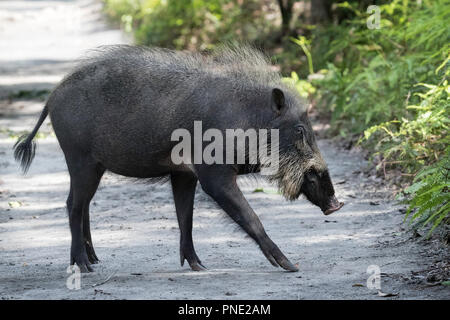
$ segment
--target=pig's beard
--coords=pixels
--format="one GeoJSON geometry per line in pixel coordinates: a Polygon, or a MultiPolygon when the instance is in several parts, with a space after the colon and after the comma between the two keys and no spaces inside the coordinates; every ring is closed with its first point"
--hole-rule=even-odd
{"type": "MultiPolygon", "coordinates": [[[[279,160],[279,167],[276,173],[266,176],[268,180],[276,184],[281,194],[288,200],[295,200],[301,195],[301,188],[304,181],[304,176],[307,171],[313,168],[319,172],[326,169],[326,165],[320,153],[316,154],[303,155],[298,150],[283,152],[280,149],[279,160]]],[[[268,159],[262,159],[261,167],[267,165],[268,159]]]]}

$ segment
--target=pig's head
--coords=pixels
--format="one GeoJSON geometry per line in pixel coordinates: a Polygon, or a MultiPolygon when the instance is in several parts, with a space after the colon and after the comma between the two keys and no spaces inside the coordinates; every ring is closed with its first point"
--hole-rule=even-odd
{"type": "Polygon", "coordinates": [[[301,110],[301,102],[299,97],[288,89],[280,89],[276,88],[272,90],[271,99],[271,110],[274,114],[274,118],[271,123],[271,127],[279,130],[279,168],[276,174],[269,177],[269,179],[276,182],[281,192],[287,199],[292,200],[296,199],[302,194],[311,202],[316,205],[327,215],[340,209],[344,204],[336,199],[333,185],[328,170],[327,166],[320,152],[316,143],[312,127],[306,112],[301,110]]]}

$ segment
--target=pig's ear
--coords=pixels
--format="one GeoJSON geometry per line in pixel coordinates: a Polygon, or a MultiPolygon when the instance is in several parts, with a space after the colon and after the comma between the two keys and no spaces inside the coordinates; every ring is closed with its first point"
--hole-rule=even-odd
{"type": "Polygon", "coordinates": [[[277,88],[274,88],[272,91],[272,108],[277,114],[279,116],[285,107],[285,98],[284,94],[282,90],[277,88]]]}

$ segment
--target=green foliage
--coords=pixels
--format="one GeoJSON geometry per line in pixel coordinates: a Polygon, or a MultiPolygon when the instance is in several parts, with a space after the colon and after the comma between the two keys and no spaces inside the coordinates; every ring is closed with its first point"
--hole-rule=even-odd
{"type": "Polygon", "coordinates": [[[125,30],[133,31],[137,44],[152,45],[180,49],[198,49],[203,50],[212,48],[216,43],[221,42],[241,40],[247,42],[252,42],[270,33],[276,26],[271,19],[267,19],[268,13],[277,10],[276,4],[265,1],[250,0],[246,1],[238,0],[125,0],[104,0],[106,4],[106,12],[115,20],[121,20],[125,30]]]}
{"type": "Polygon", "coordinates": [[[331,113],[332,126],[335,132],[352,133],[359,134],[371,126],[396,119],[415,117],[416,111],[405,108],[409,103],[416,104],[419,98],[415,93],[419,90],[415,83],[437,83],[439,79],[433,70],[447,57],[450,47],[450,30],[447,25],[450,18],[450,5],[444,0],[424,1],[421,6],[415,1],[394,1],[380,6],[381,14],[380,29],[369,29],[366,24],[368,15],[345,2],[340,6],[349,8],[356,13],[356,18],[344,21],[338,28],[334,26],[316,30],[312,38],[316,68],[326,68],[328,72],[324,80],[314,83],[318,88],[321,111],[325,113],[331,113]],[[330,48],[326,53],[323,48],[330,48]]]}
{"type": "Polygon", "coordinates": [[[8,98],[11,100],[16,99],[20,99],[29,100],[36,99],[45,100],[48,95],[51,94],[49,90],[44,89],[42,90],[20,90],[16,92],[9,94],[8,98]]]}
{"type": "Polygon", "coordinates": [[[412,221],[418,220],[421,226],[431,225],[430,233],[443,221],[449,217],[450,209],[450,147],[447,147],[445,155],[440,161],[431,166],[421,170],[414,180],[413,184],[404,191],[412,197],[406,216],[412,221]]]}
{"type": "Polygon", "coordinates": [[[421,99],[419,105],[408,105],[406,109],[416,111],[415,117],[411,119],[402,118],[401,121],[394,120],[373,126],[364,132],[364,139],[377,141],[373,149],[384,157],[380,165],[384,165],[392,163],[407,173],[415,173],[422,167],[433,163],[439,160],[445,153],[445,149],[450,143],[450,138],[448,134],[450,119],[450,100],[449,96],[450,88],[448,81],[449,70],[447,69],[438,85],[424,84],[419,84],[415,87],[423,87],[428,90],[423,93],[414,93],[421,99]]]}
{"type": "MultiPolygon", "coordinates": [[[[5,134],[10,138],[15,140],[22,136],[26,134],[29,134],[29,131],[15,131],[8,128],[0,128],[0,133],[5,134]]],[[[52,131],[48,133],[46,132],[39,132],[35,135],[35,139],[44,139],[48,137],[49,136],[55,137],[53,130],[52,131]]]]}
{"type": "Polygon", "coordinates": [[[309,46],[310,46],[311,42],[311,41],[306,39],[304,36],[300,36],[298,39],[294,38],[292,38],[292,41],[300,46],[302,49],[307,58],[308,62],[309,73],[312,74],[314,73],[312,58],[309,46]]]}
{"type": "Polygon", "coordinates": [[[290,77],[286,77],[282,80],[296,88],[300,95],[302,97],[306,99],[311,97],[316,91],[314,87],[310,82],[306,80],[300,79],[297,73],[296,72],[292,72],[290,77]]]}
{"type": "Polygon", "coordinates": [[[421,100],[420,105],[410,105],[406,108],[417,110],[417,116],[411,120],[403,119],[399,121],[395,120],[372,127],[365,131],[365,139],[371,139],[373,134],[378,136],[377,143],[375,150],[384,157],[380,165],[393,164],[404,171],[415,173],[419,170],[418,174],[414,177],[413,184],[404,191],[410,196],[409,207],[406,215],[413,221],[418,221],[423,226],[432,225],[430,233],[435,229],[438,224],[448,217],[450,209],[450,138],[448,134],[450,121],[450,87],[448,83],[448,76],[450,72],[448,65],[449,57],[444,62],[435,72],[438,73],[446,68],[442,79],[438,85],[422,84],[418,85],[429,89],[424,93],[415,93],[421,100]]]}

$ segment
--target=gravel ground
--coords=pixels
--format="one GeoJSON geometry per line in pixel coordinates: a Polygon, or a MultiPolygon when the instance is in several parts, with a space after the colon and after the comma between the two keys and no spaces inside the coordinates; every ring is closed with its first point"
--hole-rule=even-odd
{"type": "MultiPolygon", "coordinates": [[[[289,273],[270,265],[254,243],[238,229],[199,187],[196,196],[194,214],[194,241],[198,255],[209,271],[194,272],[179,263],[178,242],[179,232],[169,184],[149,184],[106,173],[91,206],[91,225],[94,244],[101,263],[94,266],[96,272],[82,275],[80,291],[67,289],[70,236],[65,205],[69,187],[69,179],[63,155],[47,121],[41,128],[36,157],[28,174],[22,177],[13,159],[11,150],[16,133],[33,128],[44,103],[38,99],[4,99],[0,103],[0,298],[5,299],[450,299],[450,287],[436,284],[446,276],[440,271],[448,267],[449,250],[436,240],[411,239],[415,236],[403,222],[403,209],[391,200],[390,193],[379,180],[364,173],[366,162],[358,152],[341,150],[326,140],[320,140],[319,145],[329,165],[338,198],[347,204],[339,212],[327,217],[304,199],[288,203],[262,180],[242,178],[239,182],[248,200],[259,216],[269,235],[293,263],[299,263],[300,272],[289,273]],[[392,296],[381,297],[376,290],[367,288],[368,268],[372,265],[379,266],[381,273],[381,291],[392,296]],[[256,188],[262,188],[267,192],[254,192],[256,188]]],[[[102,19],[98,3],[90,1],[1,1],[0,6],[0,96],[5,97],[20,90],[51,89],[72,64],[73,59],[86,49],[102,44],[128,42],[119,31],[111,29],[102,19]]]]}

